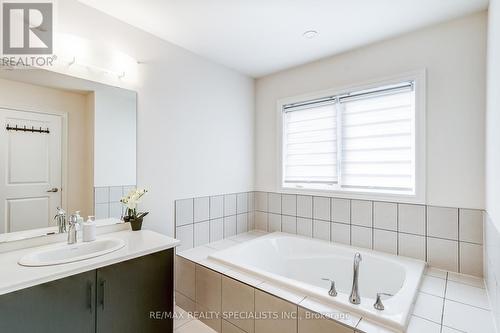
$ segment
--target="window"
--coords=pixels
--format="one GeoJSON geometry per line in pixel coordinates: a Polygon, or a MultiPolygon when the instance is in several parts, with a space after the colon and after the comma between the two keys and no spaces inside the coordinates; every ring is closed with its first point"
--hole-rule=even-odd
{"type": "Polygon", "coordinates": [[[351,91],[347,93],[335,94],[321,98],[281,104],[282,127],[282,186],[286,188],[394,195],[415,196],[417,191],[417,148],[416,89],[415,80],[406,80],[393,84],[387,84],[374,88],[351,91]]]}

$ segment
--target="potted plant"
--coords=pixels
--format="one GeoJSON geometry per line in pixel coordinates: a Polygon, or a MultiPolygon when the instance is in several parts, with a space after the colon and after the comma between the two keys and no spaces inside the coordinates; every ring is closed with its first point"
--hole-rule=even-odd
{"type": "Polygon", "coordinates": [[[141,230],[142,226],[143,219],[149,212],[137,212],[137,204],[139,203],[142,196],[148,192],[144,189],[135,189],[130,191],[126,196],[122,197],[120,201],[126,208],[126,213],[123,218],[124,222],[130,222],[133,231],[141,230]]]}

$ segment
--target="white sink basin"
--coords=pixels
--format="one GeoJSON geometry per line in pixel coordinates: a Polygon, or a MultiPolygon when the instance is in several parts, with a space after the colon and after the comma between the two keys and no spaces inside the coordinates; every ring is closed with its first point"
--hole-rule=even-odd
{"type": "Polygon", "coordinates": [[[103,238],[91,242],[79,243],[70,245],[66,244],[58,244],[54,246],[45,247],[36,251],[29,253],[21,258],[18,262],[20,265],[27,266],[47,266],[63,264],[87,259],[107,254],[120,249],[126,244],[122,239],[108,238],[103,238]]]}

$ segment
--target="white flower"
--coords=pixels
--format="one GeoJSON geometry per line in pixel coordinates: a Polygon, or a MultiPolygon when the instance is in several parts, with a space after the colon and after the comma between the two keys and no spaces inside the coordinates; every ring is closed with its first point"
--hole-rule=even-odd
{"type": "Polygon", "coordinates": [[[126,196],[122,197],[120,201],[125,205],[127,206],[127,208],[132,210],[136,209],[137,205],[140,201],[141,197],[146,193],[147,193],[147,190],[143,189],[134,189],[129,192],[126,196]]]}

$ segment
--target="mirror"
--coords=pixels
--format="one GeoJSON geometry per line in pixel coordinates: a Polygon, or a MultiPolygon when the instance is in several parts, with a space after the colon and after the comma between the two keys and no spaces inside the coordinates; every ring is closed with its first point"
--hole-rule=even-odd
{"type": "Polygon", "coordinates": [[[55,233],[57,229],[54,219],[58,207],[62,207],[68,216],[76,211],[86,220],[88,215],[103,223],[117,223],[122,215],[121,197],[136,185],[136,92],[39,69],[0,71],[0,168],[0,234],[0,242],[55,233]]]}

